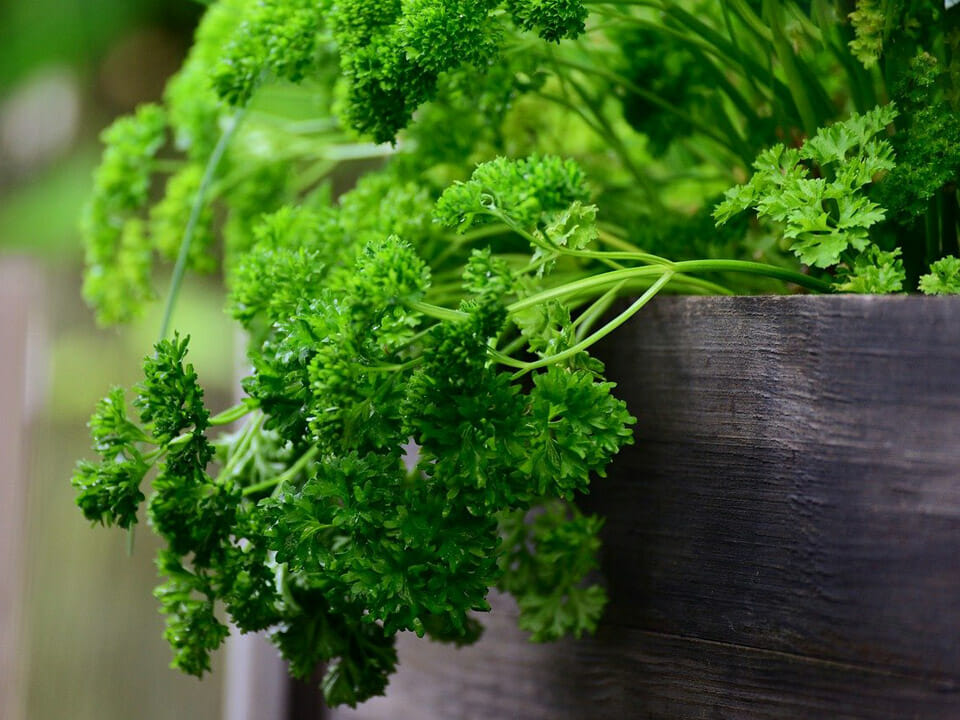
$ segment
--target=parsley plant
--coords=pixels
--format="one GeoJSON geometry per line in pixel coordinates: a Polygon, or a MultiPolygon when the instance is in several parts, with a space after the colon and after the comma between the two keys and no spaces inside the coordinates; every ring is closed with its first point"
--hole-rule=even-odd
{"type": "Polygon", "coordinates": [[[768,291],[960,293],[957,180],[960,173],[960,10],[911,0],[845,2],[789,0],[213,0],[184,66],[169,83],[162,103],[146,105],[103,132],[106,147],[82,224],[87,250],[86,298],[103,324],[130,320],[155,299],[164,264],[172,264],[161,338],[144,362],[144,380],[129,392],[116,387],[98,404],[90,425],[97,461],[79,462],[73,481],[79,507],[91,522],[132,530],[142,512],[166,544],[156,561],[162,581],[156,592],[177,669],[201,676],[232,625],[240,632],[267,631],[296,676],[308,677],[323,663],[328,703],[354,705],[384,691],[397,661],[393,640],[401,630],[460,645],[477,640],[491,587],[516,597],[521,627],[537,642],[594,631],[607,600],[596,562],[602,521],[576,505],[632,437],[633,418],[591,350],[662,292],[713,294],[768,291]],[[228,312],[247,333],[249,368],[241,404],[212,415],[189,359],[189,341],[168,327],[184,273],[220,271],[229,290],[228,312]]]}

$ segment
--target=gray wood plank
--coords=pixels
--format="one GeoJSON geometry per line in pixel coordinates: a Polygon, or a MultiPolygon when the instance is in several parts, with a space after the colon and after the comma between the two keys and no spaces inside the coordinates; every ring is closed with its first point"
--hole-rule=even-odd
{"type": "Polygon", "coordinates": [[[384,698],[332,717],[361,719],[500,718],[960,718],[960,379],[960,298],[795,297],[658,299],[603,348],[609,372],[638,419],[637,444],[616,459],[610,478],[597,482],[585,505],[608,516],[602,566],[613,599],[597,638],[548,646],[530,645],[512,626],[509,602],[487,617],[489,632],[477,647],[458,650],[405,639],[401,644],[401,669],[384,698]]]}

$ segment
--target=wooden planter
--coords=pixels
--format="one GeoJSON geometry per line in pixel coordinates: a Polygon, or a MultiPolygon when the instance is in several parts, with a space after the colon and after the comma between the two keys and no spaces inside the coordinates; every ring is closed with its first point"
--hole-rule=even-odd
{"type": "Polygon", "coordinates": [[[610,478],[596,481],[589,506],[607,517],[603,565],[612,600],[596,638],[534,646],[515,627],[511,604],[498,597],[483,641],[463,651],[405,637],[400,647],[401,669],[383,698],[327,717],[401,720],[699,718],[890,718],[960,718],[960,298],[788,297],[658,299],[605,347],[609,373],[638,419],[637,444],[617,457],[610,478]]]}

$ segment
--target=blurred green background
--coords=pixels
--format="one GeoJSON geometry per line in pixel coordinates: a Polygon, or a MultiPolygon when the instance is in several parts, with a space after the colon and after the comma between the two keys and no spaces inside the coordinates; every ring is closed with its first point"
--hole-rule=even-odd
{"type": "MultiPolygon", "coordinates": [[[[98,133],[115,116],[160,96],[166,77],[179,66],[203,6],[190,0],[0,0],[0,264],[25,261],[37,271],[37,293],[22,299],[33,318],[31,332],[41,339],[31,358],[27,437],[28,478],[2,478],[2,482],[27,482],[25,574],[21,582],[21,702],[25,718],[88,720],[219,717],[222,672],[199,682],[168,669],[169,655],[151,591],[156,581],[153,564],[154,540],[142,527],[136,535],[133,556],[127,557],[127,535],[117,529],[92,531],[75,507],[69,480],[75,459],[89,454],[86,423],[95,403],[112,385],[137,382],[141,358],[149,351],[159,327],[159,311],[133,326],[117,330],[98,329],[80,298],[82,255],[76,224],[99,152],[98,133]]],[[[234,389],[234,338],[222,310],[222,298],[216,283],[192,281],[182,294],[173,326],[194,336],[190,351],[214,412],[230,404],[234,389]]],[[[20,350],[0,347],[0,364],[20,350]]]]}

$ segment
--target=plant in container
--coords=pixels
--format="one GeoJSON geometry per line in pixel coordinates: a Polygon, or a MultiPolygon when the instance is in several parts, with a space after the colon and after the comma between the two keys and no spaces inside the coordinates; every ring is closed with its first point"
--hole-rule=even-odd
{"type": "Polygon", "coordinates": [[[162,104],[147,105],[110,126],[83,224],[88,263],[84,295],[103,323],[124,322],[155,298],[155,260],[173,262],[159,342],[144,362],[144,380],[131,393],[113,388],[90,420],[97,462],[81,461],[73,480],[81,510],[92,521],[133,531],[148,482],[147,518],[167,545],[156,560],[163,581],[156,591],[177,668],[201,676],[228,632],[220,607],[240,632],[267,631],[297,677],[326,664],[323,688],[328,703],[354,705],[383,692],[396,665],[394,639],[401,630],[460,645],[477,640],[491,587],[516,597],[520,627],[540,642],[593,631],[602,615],[607,593],[594,577],[602,518],[582,512],[575,501],[632,438],[633,416],[589,350],[661,294],[959,292],[957,177],[960,172],[960,10],[936,2],[813,0],[471,0],[218,0],[210,3],[183,69],[170,81],[162,104]],[[212,415],[188,358],[188,341],[167,327],[184,273],[221,270],[229,292],[228,311],[246,332],[250,370],[239,405],[212,415]],[[354,187],[337,195],[333,179],[360,172],[354,187]],[[411,441],[419,451],[412,468],[404,464],[411,441]],[[213,430],[243,420],[235,433],[213,430]]]}

